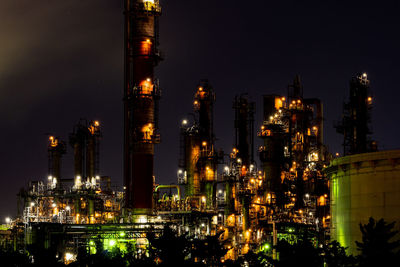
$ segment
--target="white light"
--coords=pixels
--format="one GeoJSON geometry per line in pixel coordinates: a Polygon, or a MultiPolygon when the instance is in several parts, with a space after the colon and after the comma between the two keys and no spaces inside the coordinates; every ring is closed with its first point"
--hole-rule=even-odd
{"type": "Polygon", "coordinates": [[[238,161],[236,162],[241,163],[241,159],[240,158],[236,160],[238,161]]]}
{"type": "Polygon", "coordinates": [[[54,204],[53,202],[52,207],[55,208],[56,206],[55,202],[54,204]]]}
{"type": "Polygon", "coordinates": [[[72,261],[74,258],[74,254],[67,252],[65,255],[65,260],[68,261],[72,261]]]}
{"type": "Polygon", "coordinates": [[[70,206],[66,206],[67,207],[65,208],[68,212],[70,210],[70,206]]]}
{"type": "Polygon", "coordinates": [[[36,204],[33,202],[30,203],[31,207],[32,207],[36,204]]]}
{"type": "Polygon", "coordinates": [[[6,217],[5,220],[6,224],[9,224],[11,222],[11,218],[10,217],[6,217]]]}
{"type": "Polygon", "coordinates": [[[250,169],[253,169],[254,167],[254,165],[252,163],[250,166],[250,169]]]}
{"type": "Polygon", "coordinates": [[[94,177],[98,180],[100,179],[100,176],[98,176],[94,177]]]}
{"type": "Polygon", "coordinates": [[[367,73],[363,73],[362,75],[365,79],[367,77],[367,73]]]}
{"type": "Polygon", "coordinates": [[[48,176],[48,180],[52,180],[52,176],[48,176]]]}
{"type": "Polygon", "coordinates": [[[201,226],[204,227],[205,225],[206,224],[202,223],[201,226]]]}
{"type": "Polygon", "coordinates": [[[185,125],[189,122],[185,119],[183,121],[182,119],[182,124],[185,125]]]}
{"type": "Polygon", "coordinates": [[[183,172],[180,168],[178,171],[178,174],[182,174],[183,172]]]}
{"type": "Polygon", "coordinates": [[[305,194],[305,197],[308,198],[309,198],[309,194],[305,194]]]}
{"type": "Polygon", "coordinates": [[[225,166],[224,169],[227,173],[229,171],[229,167],[227,166],[225,166]]]}
{"type": "Polygon", "coordinates": [[[222,190],[217,191],[220,193],[218,194],[222,194],[222,190]]]}
{"type": "Polygon", "coordinates": [[[147,223],[147,217],[145,216],[139,216],[138,222],[141,223],[147,223]]]}
{"type": "Polygon", "coordinates": [[[218,214],[219,217],[222,217],[222,214],[218,214]]]}

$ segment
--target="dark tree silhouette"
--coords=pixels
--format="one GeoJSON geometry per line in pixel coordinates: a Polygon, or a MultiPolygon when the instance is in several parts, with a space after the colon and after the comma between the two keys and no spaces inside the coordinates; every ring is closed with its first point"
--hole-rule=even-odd
{"type": "Polygon", "coordinates": [[[349,257],[346,253],[346,248],[342,247],[339,242],[335,240],[323,246],[321,255],[323,259],[324,262],[326,263],[327,267],[347,267],[356,266],[356,261],[354,257],[350,255],[349,257]]]}
{"type": "Polygon", "coordinates": [[[30,245],[27,249],[29,253],[29,255],[33,256],[33,262],[32,266],[39,266],[44,267],[48,266],[50,267],[65,266],[62,261],[62,260],[55,249],[51,247],[48,249],[46,249],[41,246],[30,245]]]}
{"type": "Polygon", "coordinates": [[[237,262],[238,263],[242,266],[250,266],[258,267],[260,266],[265,267],[274,266],[272,265],[273,259],[272,261],[271,253],[269,253],[265,251],[261,251],[257,253],[256,253],[251,250],[249,252],[238,259],[237,262]]]}
{"type": "Polygon", "coordinates": [[[370,216],[368,224],[362,225],[360,222],[360,229],[362,233],[362,242],[356,241],[357,248],[360,252],[360,255],[357,257],[359,262],[359,266],[393,266],[392,263],[394,262],[398,262],[399,258],[400,240],[392,241],[390,240],[399,232],[393,230],[395,223],[396,222],[388,223],[381,219],[377,221],[370,216]]]}
{"type": "Polygon", "coordinates": [[[318,248],[317,249],[309,236],[307,231],[292,245],[284,240],[278,241],[276,248],[279,255],[279,260],[274,262],[274,266],[278,267],[295,266],[323,266],[323,261],[318,248]]]}
{"type": "Polygon", "coordinates": [[[155,238],[153,235],[149,235],[148,237],[150,244],[150,248],[149,248],[151,256],[149,256],[155,260],[160,259],[162,266],[184,266],[186,258],[187,258],[190,252],[190,244],[186,236],[179,236],[170,226],[166,225],[161,236],[159,238],[155,238]]]}
{"type": "Polygon", "coordinates": [[[220,232],[213,236],[206,236],[205,239],[194,239],[192,245],[191,255],[192,261],[197,258],[197,261],[206,265],[207,266],[221,266],[221,258],[225,255],[227,251],[219,241],[219,236],[224,232],[220,232]]]}
{"type": "Polygon", "coordinates": [[[6,250],[4,251],[0,250],[0,266],[9,267],[22,267],[29,266],[30,262],[28,256],[25,254],[13,251],[14,250],[6,250]]]}

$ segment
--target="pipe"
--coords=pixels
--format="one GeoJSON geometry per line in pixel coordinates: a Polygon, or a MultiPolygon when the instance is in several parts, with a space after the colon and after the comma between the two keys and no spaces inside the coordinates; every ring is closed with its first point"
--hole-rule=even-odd
{"type": "Polygon", "coordinates": [[[156,185],[155,192],[158,192],[159,189],[163,189],[176,188],[177,190],[179,201],[181,198],[181,194],[180,187],[177,185],[158,185],[157,187],[156,185]]]}

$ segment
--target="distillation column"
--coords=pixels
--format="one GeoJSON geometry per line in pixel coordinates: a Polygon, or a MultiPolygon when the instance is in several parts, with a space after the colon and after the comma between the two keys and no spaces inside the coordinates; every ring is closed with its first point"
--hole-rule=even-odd
{"type": "Polygon", "coordinates": [[[161,9],[158,0],[125,0],[125,65],[124,98],[124,183],[126,188],[125,197],[125,207],[137,214],[148,214],[152,212],[154,145],[159,142],[159,135],[157,129],[157,105],[160,95],[160,91],[154,77],[154,68],[161,59],[157,50],[158,42],[158,18],[161,14],[161,9]]]}
{"type": "Polygon", "coordinates": [[[249,168],[250,164],[254,163],[254,136],[253,138],[254,130],[254,117],[255,103],[250,101],[246,95],[235,96],[233,107],[235,111],[235,120],[234,124],[235,130],[235,145],[238,152],[237,156],[241,159],[243,165],[249,168]]]}
{"type": "Polygon", "coordinates": [[[350,92],[349,101],[344,104],[342,120],[339,124],[335,126],[338,133],[343,134],[344,138],[343,148],[344,146],[344,155],[349,155],[377,151],[376,142],[369,139],[372,132],[369,126],[371,120],[372,98],[370,95],[369,81],[366,73],[362,73],[352,78],[350,82],[350,92]]]}
{"type": "Polygon", "coordinates": [[[88,123],[81,120],[74,128],[73,133],[70,134],[70,143],[73,148],[74,152],[74,173],[75,185],[76,189],[80,189],[81,185],[86,182],[88,182],[95,186],[96,182],[96,178],[99,178],[99,148],[101,133],[100,129],[100,125],[98,121],[92,121],[88,123]]]}
{"type": "Polygon", "coordinates": [[[62,157],[66,152],[66,147],[64,142],[59,140],[59,138],[52,136],[49,137],[48,154],[49,162],[48,166],[49,170],[48,172],[49,176],[49,180],[51,180],[52,185],[56,187],[57,188],[61,188],[61,161],[62,157]]]}

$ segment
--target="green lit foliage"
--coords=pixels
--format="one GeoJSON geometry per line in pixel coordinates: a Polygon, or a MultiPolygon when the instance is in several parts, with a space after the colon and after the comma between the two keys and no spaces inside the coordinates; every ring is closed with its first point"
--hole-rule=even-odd
{"type": "Polygon", "coordinates": [[[395,223],[396,222],[388,223],[381,219],[378,222],[371,217],[370,216],[368,224],[362,225],[360,222],[360,229],[362,233],[362,242],[356,242],[357,248],[360,252],[360,255],[358,256],[359,266],[391,266],[390,263],[399,261],[400,257],[398,250],[400,249],[400,240],[392,241],[390,240],[399,232],[393,230],[395,223]]]}
{"type": "Polygon", "coordinates": [[[292,245],[296,243],[297,241],[298,233],[296,233],[296,228],[292,227],[288,227],[285,229],[286,231],[287,232],[277,233],[277,239],[280,240],[284,240],[288,242],[288,243],[292,245]]]}
{"type": "Polygon", "coordinates": [[[260,252],[268,253],[271,249],[271,245],[269,243],[265,243],[261,245],[260,248],[260,252]]]}
{"type": "Polygon", "coordinates": [[[68,265],[69,267],[82,266],[89,267],[94,266],[98,267],[107,266],[111,266],[115,267],[124,266],[129,266],[128,261],[123,252],[119,248],[117,241],[113,239],[102,239],[98,235],[97,238],[89,241],[89,248],[84,247],[80,247],[78,250],[77,261],[68,265]],[[94,255],[92,253],[95,251],[94,255]]]}
{"type": "Polygon", "coordinates": [[[98,239],[97,239],[94,241],[95,245],[95,252],[96,250],[95,254],[102,254],[104,251],[104,247],[103,243],[99,237],[98,239]]]}

